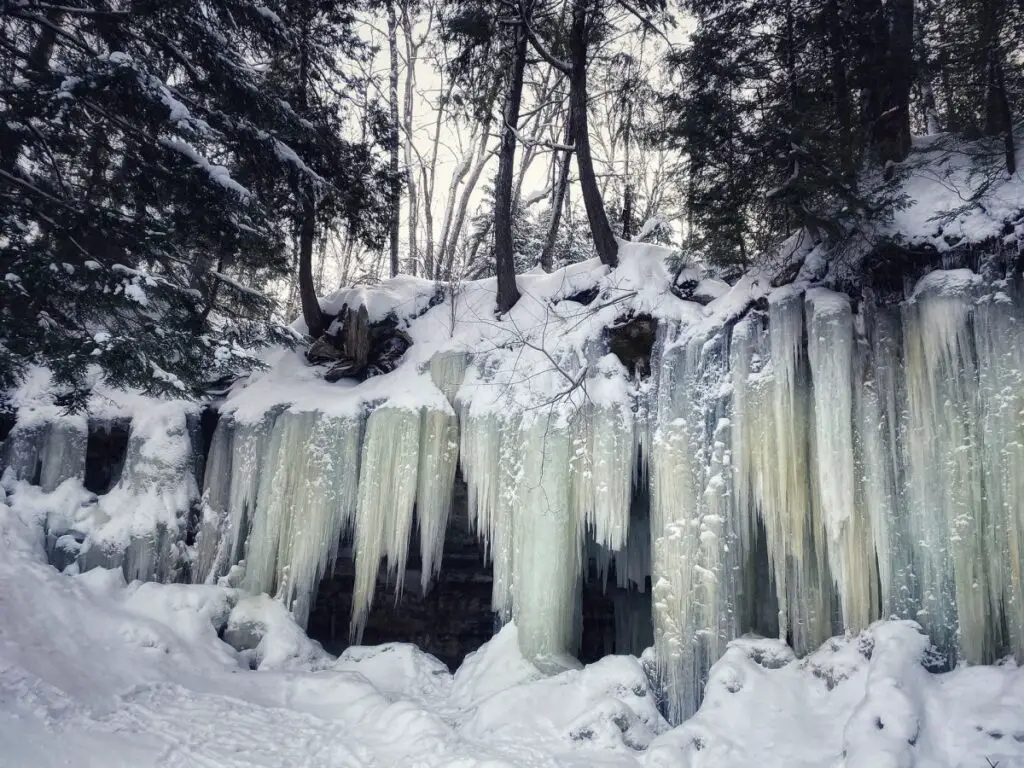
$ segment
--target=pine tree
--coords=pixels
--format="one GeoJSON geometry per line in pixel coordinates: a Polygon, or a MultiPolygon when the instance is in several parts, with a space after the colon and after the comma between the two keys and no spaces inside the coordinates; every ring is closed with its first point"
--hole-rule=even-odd
{"type": "MultiPolygon", "coordinates": [[[[258,364],[250,349],[291,335],[269,322],[270,301],[241,281],[257,285],[288,272],[286,249],[292,217],[287,202],[297,187],[321,198],[340,183],[314,156],[338,148],[321,125],[300,116],[264,63],[287,59],[296,42],[282,3],[255,3],[244,0],[148,0],[114,5],[98,0],[70,0],[58,6],[32,0],[0,8],[0,44],[6,64],[0,69],[0,296],[0,381],[10,386],[31,363],[48,365],[73,406],[82,405],[97,371],[110,384],[184,396],[199,393],[213,377],[240,373],[258,364]]],[[[365,205],[359,193],[374,188],[370,180],[338,197],[336,207],[355,223],[365,205]]],[[[368,150],[354,147],[339,161],[356,160],[342,176],[355,181],[373,172],[368,150]]]]}

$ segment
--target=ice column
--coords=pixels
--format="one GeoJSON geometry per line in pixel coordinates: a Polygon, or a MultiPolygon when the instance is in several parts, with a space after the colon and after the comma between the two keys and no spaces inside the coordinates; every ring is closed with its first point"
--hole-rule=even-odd
{"type": "Polygon", "coordinates": [[[426,592],[431,580],[440,570],[446,532],[451,505],[454,480],[457,466],[459,445],[458,422],[452,409],[424,408],[422,415],[417,491],[416,512],[419,527],[422,562],[421,577],[421,589],[426,592]]]}
{"type": "Polygon", "coordinates": [[[525,414],[520,440],[527,447],[522,454],[522,475],[515,492],[513,530],[513,573],[514,617],[518,628],[520,649],[528,659],[563,653],[575,648],[580,574],[580,545],[577,522],[570,500],[570,431],[566,415],[553,408],[547,407],[525,414]]]}
{"type": "Polygon", "coordinates": [[[966,270],[930,273],[918,284],[913,297],[903,305],[905,358],[910,419],[908,438],[910,523],[921,593],[921,608],[917,617],[939,647],[956,648],[958,639],[965,660],[975,662],[991,659],[995,650],[995,623],[989,620],[990,611],[984,519],[985,497],[980,451],[982,442],[976,418],[978,383],[970,321],[976,293],[976,276],[966,270]]]}
{"type": "Polygon", "coordinates": [[[300,626],[305,626],[320,581],[326,572],[334,568],[341,537],[355,516],[359,472],[361,429],[360,418],[353,416],[341,417],[323,414],[315,414],[295,488],[296,497],[292,503],[290,525],[283,531],[278,550],[277,594],[291,610],[300,626]]]}
{"type": "Polygon", "coordinates": [[[355,642],[360,640],[372,604],[381,559],[387,557],[389,579],[395,579],[397,595],[402,591],[417,488],[422,414],[419,409],[396,407],[385,404],[372,412],[368,419],[362,449],[355,533],[355,582],[350,633],[355,642]]]}
{"type": "Polygon", "coordinates": [[[1019,661],[1024,662],[1024,582],[1021,577],[1024,566],[1024,316],[1019,289],[1008,285],[1006,289],[985,297],[975,304],[973,330],[978,359],[981,450],[986,507],[985,540],[990,577],[989,616],[1004,615],[1011,649],[1019,661]]]}
{"type": "Polygon", "coordinates": [[[853,424],[853,317],[848,297],[822,288],[809,290],[806,296],[808,354],[813,383],[815,460],[819,488],[822,520],[827,537],[827,549],[831,574],[837,585],[844,626],[855,631],[866,628],[878,614],[877,596],[878,588],[875,555],[868,516],[856,506],[853,424]]]}
{"type": "Polygon", "coordinates": [[[727,338],[717,332],[709,337],[700,335],[667,344],[660,360],[655,411],[657,427],[651,442],[650,476],[654,637],[661,679],[667,695],[670,720],[678,721],[692,715],[700,704],[702,686],[711,665],[719,658],[729,640],[737,635],[737,581],[743,559],[742,530],[750,521],[737,519],[731,502],[730,421],[722,385],[728,375],[727,338]]]}
{"type": "Polygon", "coordinates": [[[204,479],[200,521],[196,541],[196,554],[192,572],[192,583],[214,584],[218,578],[226,573],[231,564],[229,560],[231,543],[229,509],[232,472],[232,444],[235,428],[233,417],[224,416],[219,419],[211,442],[204,479]]]}

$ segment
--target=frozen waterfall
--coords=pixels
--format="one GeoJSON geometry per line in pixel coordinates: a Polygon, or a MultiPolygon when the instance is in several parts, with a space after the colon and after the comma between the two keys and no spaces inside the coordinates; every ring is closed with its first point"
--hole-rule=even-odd
{"type": "MultiPolygon", "coordinates": [[[[516,620],[524,652],[535,658],[574,652],[581,636],[580,591],[592,558],[605,584],[614,568],[618,588],[652,593],[652,616],[653,631],[658,671],[671,720],[682,720],[698,708],[707,671],[731,640],[747,632],[779,635],[801,655],[842,630],[859,630],[883,615],[917,619],[948,661],[989,662],[1010,652],[1024,663],[1024,296],[1016,284],[987,282],[965,269],[929,273],[901,302],[788,286],[766,291],[742,313],[661,315],[648,378],[634,381],[592,328],[581,342],[565,323],[566,342],[549,350],[510,342],[442,347],[419,360],[401,388],[336,389],[347,405],[323,408],[282,400],[243,407],[229,399],[212,436],[200,495],[188,456],[196,440],[187,423],[164,410],[133,424],[125,471],[114,490],[98,499],[96,519],[106,526],[131,499],[159,507],[147,555],[130,552],[141,531],[122,537],[132,576],[170,579],[161,552],[176,547],[193,581],[213,582],[228,575],[244,588],[279,597],[303,624],[344,539],[352,542],[356,572],[350,632],[358,640],[384,578],[401,595],[410,548],[419,546],[421,592],[444,567],[442,558],[457,471],[467,485],[470,524],[493,571],[492,609],[503,621],[516,620]],[[190,508],[196,541],[184,542],[190,508]]],[[[71,419],[18,423],[4,444],[5,483],[34,482],[48,491],[83,474],[86,424],[71,419]]],[[[110,562],[98,522],[88,529],[80,567],[110,562]]]]}

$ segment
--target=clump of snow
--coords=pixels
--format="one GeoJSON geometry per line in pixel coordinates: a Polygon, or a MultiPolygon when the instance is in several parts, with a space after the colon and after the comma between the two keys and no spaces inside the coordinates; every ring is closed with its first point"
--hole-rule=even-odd
{"type": "Polygon", "coordinates": [[[320,669],[328,666],[331,660],[318,643],[308,638],[303,630],[296,625],[292,616],[281,602],[270,598],[266,594],[242,598],[234,605],[226,619],[223,633],[225,641],[232,645],[250,668],[263,670],[320,669]]]}

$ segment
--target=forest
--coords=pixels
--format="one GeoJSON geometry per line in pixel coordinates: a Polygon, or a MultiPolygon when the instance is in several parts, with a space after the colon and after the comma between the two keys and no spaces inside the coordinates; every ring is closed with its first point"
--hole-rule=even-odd
{"type": "Polygon", "coordinates": [[[682,263],[698,264],[729,281],[772,256],[772,248],[795,231],[839,248],[906,204],[899,179],[913,163],[916,137],[934,135],[949,155],[966,152],[994,179],[1016,174],[1014,135],[1024,93],[1024,7],[1011,0],[462,0],[173,0],[3,0],[0,20],[0,384],[10,386],[34,363],[47,363],[74,408],[99,372],[113,385],[192,395],[258,364],[254,349],[296,336],[286,325],[299,314],[314,339],[330,324],[316,299],[344,284],[372,283],[401,273],[449,283],[497,275],[496,314],[507,312],[519,298],[515,274],[537,267],[546,270],[593,257],[614,266],[620,241],[639,238],[672,245],[682,263]]]}

